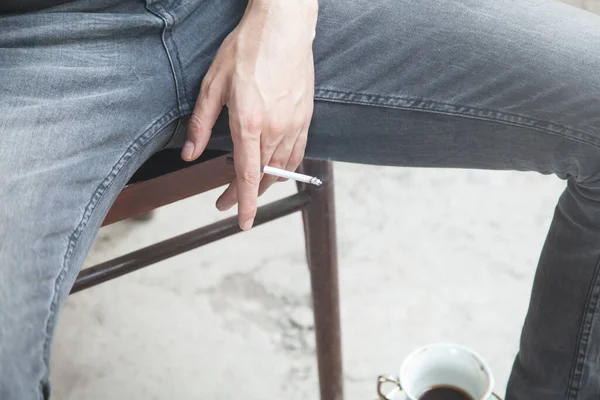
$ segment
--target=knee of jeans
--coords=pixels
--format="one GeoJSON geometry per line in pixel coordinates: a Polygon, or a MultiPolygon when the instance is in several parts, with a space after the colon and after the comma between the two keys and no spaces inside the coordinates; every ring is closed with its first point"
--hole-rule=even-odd
{"type": "Polygon", "coordinates": [[[570,184],[582,189],[591,193],[600,192],[600,146],[588,141],[584,142],[571,137],[564,136],[554,141],[547,141],[551,144],[545,147],[541,146],[541,152],[546,154],[540,156],[542,166],[536,170],[542,173],[556,174],[559,178],[567,180],[570,184]]]}
{"type": "Polygon", "coordinates": [[[589,198],[595,200],[600,201],[600,154],[597,156],[593,156],[589,157],[585,156],[581,156],[581,162],[586,164],[588,172],[587,173],[580,169],[580,173],[572,179],[574,187],[577,187],[579,192],[589,198]]]}

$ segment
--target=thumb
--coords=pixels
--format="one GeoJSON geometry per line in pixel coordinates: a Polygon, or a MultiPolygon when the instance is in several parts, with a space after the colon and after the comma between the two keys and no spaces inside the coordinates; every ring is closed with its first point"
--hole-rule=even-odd
{"type": "Polygon", "coordinates": [[[211,135],[212,129],[223,107],[222,96],[222,87],[217,80],[208,81],[205,76],[199,96],[190,119],[187,131],[187,139],[182,150],[181,157],[186,161],[192,161],[198,158],[205,149],[211,135]]]}

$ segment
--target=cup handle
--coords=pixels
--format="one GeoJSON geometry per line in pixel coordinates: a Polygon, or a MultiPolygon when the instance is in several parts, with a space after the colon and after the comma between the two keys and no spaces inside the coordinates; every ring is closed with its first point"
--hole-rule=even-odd
{"type": "Polygon", "coordinates": [[[381,400],[391,400],[387,395],[382,393],[382,385],[386,383],[391,383],[395,385],[400,390],[402,390],[402,388],[399,381],[397,377],[391,376],[386,376],[382,375],[378,377],[377,389],[377,393],[380,399],[381,400]]]}

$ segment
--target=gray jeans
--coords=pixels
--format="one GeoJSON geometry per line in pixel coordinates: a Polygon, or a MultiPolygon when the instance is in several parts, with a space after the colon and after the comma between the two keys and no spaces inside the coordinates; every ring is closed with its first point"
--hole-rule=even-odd
{"type": "MultiPolygon", "coordinates": [[[[315,48],[316,74],[316,99],[307,152],[312,157],[384,165],[528,170],[557,175],[567,181],[542,252],[520,345],[507,391],[507,400],[590,400],[600,398],[600,17],[549,0],[368,0],[321,0],[315,48]]],[[[180,123],[191,112],[202,78],[222,40],[238,22],[245,7],[245,0],[81,0],[29,13],[0,16],[0,276],[0,400],[31,400],[49,397],[48,371],[51,339],[59,312],[108,208],[133,172],[152,154],[167,146],[177,146],[184,138],[186,124],[180,123]]],[[[230,147],[226,118],[220,118],[211,146],[222,148],[230,147]]]]}

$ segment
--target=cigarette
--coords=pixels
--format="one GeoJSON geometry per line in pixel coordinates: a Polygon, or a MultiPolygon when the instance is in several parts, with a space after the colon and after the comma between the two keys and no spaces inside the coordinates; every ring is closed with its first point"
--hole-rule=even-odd
{"type": "MultiPolygon", "coordinates": [[[[261,171],[266,174],[282,178],[291,179],[293,180],[310,184],[317,186],[322,186],[322,181],[318,178],[306,175],[277,168],[266,166],[261,165],[261,171]]],[[[226,162],[230,164],[234,163],[233,157],[227,157],[226,162]]]]}

